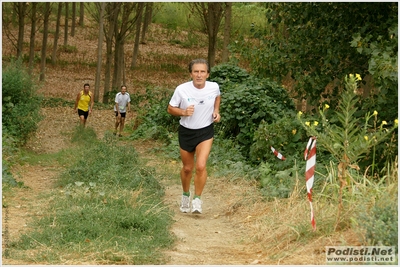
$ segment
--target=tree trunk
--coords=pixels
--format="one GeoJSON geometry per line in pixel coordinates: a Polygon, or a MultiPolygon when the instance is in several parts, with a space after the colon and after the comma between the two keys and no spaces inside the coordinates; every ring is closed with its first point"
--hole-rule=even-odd
{"type": "Polygon", "coordinates": [[[191,3],[189,6],[193,15],[199,18],[202,24],[207,33],[208,37],[208,60],[210,67],[215,65],[216,52],[217,46],[217,38],[219,29],[224,12],[223,3],[215,2],[201,2],[197,3],[191,3]]]}
{"type": "Polygon", "coordinates": [[[71,35],[73,38],[75,34],[76,16],[76,2],[73,2],[72,5],[72,15],[71,22],[72,20],[71,29],[71,35]]]}
{"type": "Polygon", "coordinates": [[[144,16],[143,26],[141,32],[141,43],[144,44],[146,43],[146,36],[147,30],[152,21],[152,20],[153,2],[147,2],[146,5],[145,18],[144,16]]]}
{"type": "Polygon", "coordinates": [[[223,45],[222,56],[222,62],[225,63],[229,61],[229,51],[228,47],[230,42],[231,20],[232,14],[232,2],[226,2],[225,5],[225,16],[224,35],[223,45]]]}
{"type": "Polygon", "coordinates": [[[220,24],[222,19],[222,15],[223,11],[221,3],[213,2],[209,2],[208,5],[207,22],[208,34],[209,38],[208,55],[208,60],[210,67],[214,66],[215,65],[215,61],[217,44],[217,37],[219,29],[220,24]]]}
{"type": "Polygon", "coordinates": [[[18,15],[18,31],[17,50],[17,57],[18,59],[22,57],[23,47],[24,30],[25,26],[25,16],[27,3],[25,2],[19,2],[17,3],[18,15]]]}
{"type": "Polygon", "coordinates": [[[107,13],[108,21],[109,19],[108,31],[106,35],[106,66],[104,84],[103,103],[108,103],[108,94],[110,91],[111,72],[112,66],[112,45],[114,36],[115,24],[117,23],[118,13],[119,15],[120,5],[121,3],[112,2],[108,4],[107,13]]]}
{"type": "MultiPolygon", "coordinates": [[[[136,24],[143,11],[144,3],[140,2],[138,3],[124,3],[122,7],[123,7],[122,17],[121,20],[120,28],[118,31],[118,24],[115,32],[116,36],[115,37],[115,54],[114,69],[113,88],[117,88],[120,86],[123,74],[125,68],[124,61],[124,50],[125,40],[128,35],[130,31],[136,24]],[[134,10],[135,12],[135,16],[131,16],[134,10]]],[[[140,25],[139,30],[140,32],[140,25]]]]}
{"type": "Polygon", "coordinates": [[[122,75],[124,67],[124,59],[123,61],[124,55],[124,40],[116,40],[114,58],[114,72],[112,85],[112,89],[116,89],[121,85],[122,75]]]}
{"type": "Polygon", "coordinates": [[[65,28],[64,33],[64,46],[66,47],[68,43],[68,12],[69,14],[68,6],[68,2],[65,2],[65,23],[64,30],[65,28]]]}
{"type": "Polygon", "coordinates": [[[62,7],[63,6],[62,2],[59,2],[58,7],[57,17],[55,34],[54,36],[54,40],[52,56],[52,64],[56,64],[57,62],[57,49],[59,36],[61,15],[62,7]]]}
{"type": "Polygon", "coordinates": [[[41,54],[41,58],[40,75],[40,81],[44,81],[45,80],[45,76],[46,56],[47,47],[48,31],[49,22],[50,8],[50,2],[46,2],[45,5],[44,21],[43,26],[43,38],[41,54]]]}
{"type": "Polygon", "coordinates": [[[98,50],[97,57],[97,65],[95,83],[95,97],[94,101],[97,102],[99,101],[100,85],[101,76],[102,56],[102,47],[104,36],[104,18],[105,2],[102,2],[101,5],[100,9],[99,26],[98,50]]]}
{"type": "Polygon", "coordinates": [[[81,2],[80,5],[80,13],[79,22],[79,26],[82,27],[84,26],[84,2],[81,2]]]}
{"type": "Polygon", "coordinates": [[[33,69],[35,52],[35,45],[36,25],[36,16],[37,4],[36,2],[32,2],[31,17],[31,27],[30,40],[29,59],[29,73],[31,74],[33,69]]]}
{"type": "Polygon", "coordinates": [[[142,12],[144,5],[144,3],[142,2],[138,4],[136,26],[135,41],[131,65],[131,69],[134,69],[136,66],[139,49],[140,35],[141,26],[142,22],[142,12]]]}
{"type": "Polygon", "coordinates": [[[111,91],[114,90],[117,85],[117,79],[119,68],[118,60],[121,42],[118,35],[118,24],[117,22],[113,25],[115,26],[114,31],[115,36],[114,37],[115,41],[114,58],[114,70],[112,78],[111,89],[111,91]]]}

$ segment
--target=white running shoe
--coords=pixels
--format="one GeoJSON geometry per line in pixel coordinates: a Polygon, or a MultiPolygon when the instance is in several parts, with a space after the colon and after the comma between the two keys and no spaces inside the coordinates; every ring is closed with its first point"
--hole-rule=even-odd
{"type": "Polygon", "coordinates": [[[181,212],[186,213],[190,212],[190,195],[189,197],[184,195],[182,195],[180,210],[181,212]]]}
{"type": "Polygon", "coordinates": [[[199,198],[195,198],[192,202],[192,213],[200,213],[201,215],[202,211],[202,206],[201,206],[203,202],[199,198]]]}

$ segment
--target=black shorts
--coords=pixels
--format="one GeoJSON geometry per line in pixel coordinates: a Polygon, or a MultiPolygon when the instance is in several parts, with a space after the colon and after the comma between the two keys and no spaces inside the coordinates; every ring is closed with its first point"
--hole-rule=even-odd
{"type": "Polygon", "coordinates": [[[90,111],[86,111],[86,112],[82,110],[78,109],[78,113],[79,117],[82,116],[84,116],[84,119],[87,119],[89,112],[90,111]]]}
{"type": "Polygon", "coordinates": [[[211,139],[214,137],[214,125],[212,124],[204,128],[198,129],[190,129],[186,128],[181,125],[180,125],[178,130],[179,142],[180,148],[186,151],[191,152],[195,151],[197,145],[204,141],[211,139]]]}
{"type": "MultiPolygon", "coordinates": [[[[121,113],[123,112],[120,113],[122,118],[125,118],[126,117],[126,113],[121,113]]],[[[118,116],[118,112],[116,111],[115,110],[116,118],[118,116]]]]}

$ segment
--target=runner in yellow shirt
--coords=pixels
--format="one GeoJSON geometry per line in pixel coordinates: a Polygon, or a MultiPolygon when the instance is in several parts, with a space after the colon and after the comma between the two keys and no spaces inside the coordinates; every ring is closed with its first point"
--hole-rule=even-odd
{"type": "Polygon", "coordinates": [[[86,83],[85,85],[84,83],[84,89],[78,93],[76,98],[74,110],[76,113],[76,109],[78,111],[78,115],[80,119],[81,126],[85,127],[88,116],[92,113],[93,109],[94,101],[94,94],[88,90],[90,90],[90,85],[86,83]]]}

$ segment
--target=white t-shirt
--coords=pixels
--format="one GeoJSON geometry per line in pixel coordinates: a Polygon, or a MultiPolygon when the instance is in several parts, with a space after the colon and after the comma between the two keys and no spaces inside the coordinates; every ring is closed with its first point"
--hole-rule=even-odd
{"type": "Polygon", "coordinates": [[[194,86],[192,81],[189,81],[180,85],[176,88],[174,93],[169,103],[173,107],[178,107],[182,109],[185,109],[191,105],[194,105],[194,112],[192,116],[181,116],[180,124],[186,128],[193,129],[198,129],[206,127],[213,123],[213,119],[212,115],[214,111],[214,105],[216,97],[220,95],[220,91],[218,83],[206,81],[205,88],[199,89],[194,86]]]}
{"type": "MultiPolygon", "coordinates": [[[[122,113],[126,113],[126,107],[129,102],[131,102],[130,96],[128,92],[125,92],[125,94],[122,94],[120,91],[118,94],[117,92],[115,99],[115,103],[118,103],[119,109],[121,114],[122,113]]],[[[116,105],[114,105],[114,111],[118,111],[116,109],[116,105]]]]}

